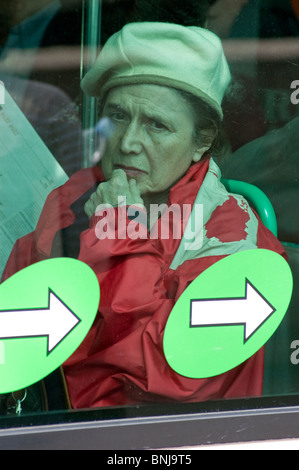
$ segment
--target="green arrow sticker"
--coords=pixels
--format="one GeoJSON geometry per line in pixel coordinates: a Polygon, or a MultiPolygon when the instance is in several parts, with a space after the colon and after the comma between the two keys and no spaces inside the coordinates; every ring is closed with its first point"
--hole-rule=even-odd
{"type": "Polygon", "coordinates": [[[100,291],[96,276],[90,267],[80,261],[68,258],[56,258],[37,263],[22,270],[4,282],[0,287],[0,393],[7,393],[22,389],[35,383],[47,376],[65,362],[79,346],[90,329],[98,310],[100,291]]]}
{"type": "Polygon", "coordinates": [[[214,264],[191,283],[178,300],[173,309],[166,324],[163,341],[165,357],[170,366],[179,374],[191,378],[207,378],[229,371],[242,363],[256,353],[268,340],[279,326],[287,310],[292,295],[293,285],[292,273],[288,264],[280,255],[269,250],[257,249],[245,251],[231,255],[214,264]]]}

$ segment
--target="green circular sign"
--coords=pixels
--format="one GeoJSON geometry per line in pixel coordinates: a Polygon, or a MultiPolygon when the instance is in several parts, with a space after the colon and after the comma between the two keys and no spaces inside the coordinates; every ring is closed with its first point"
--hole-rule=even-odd
{"type": "Polygon", "coordinates": [[[56,258],[39,262],[20,271],[1,284],[0,289],[0,393],[7,393],[19,390],[34,384],[48,375],[66,361],[79,346],[87,334],[97,313],[100,295],[99,285],[96,276],[90,267],[78,260],[67,258],[56,258]]]}
{"type": "Polygon", "coordinates": [[[283,257],[269,250],[258,249],[240,252],[229,256],[214,264],[191,283],[178,300],[173,309],[166,324],[163,341],[165,357],[170,366],[179,374],[191,378],[207,378],[229,371],[242,363],[256,353],[268,340],[279,326],[287,310],[292,295],[293,283],[291,269],[283,257]]]}

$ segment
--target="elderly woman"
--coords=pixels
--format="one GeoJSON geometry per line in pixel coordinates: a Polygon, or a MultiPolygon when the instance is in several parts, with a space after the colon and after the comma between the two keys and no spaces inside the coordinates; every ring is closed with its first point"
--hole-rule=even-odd
{"type": "Polygon", "coordinates": [[[88,215],[88,225],[80,235],[78,259],[88,264],[97,275],[101,290],[101,298],[97,317],[85,340],[64,366],[71,403],[74,408],[170,401],[191,402],[220,398],[254,396],[262,393],[263,369],[263,350],[234,370],[208,379],[193,379],[181,376],[169,367],[163,352],[163,331],[173,306],[186,287],[202,272],[223,257],[244,249],[267,248],[283,254],[282,246],[261,223],[241,196],[228,194],[220,182],[220,171],[211,156],[217,141],[222,118],[221,101],[230,80],[230,74],[219,39],[213,33],[201,28],[162,23],[134,23],[126,26],[106,43],[93,67],[84,79],[82,85],[84,91],[99,98],[101,115],[114,124],[100,166],[79,171],[63,186],[50,193],[35,232],[18,241],[8,262],[5,277],[34,262],[56,255],[55,241],[60,237],[66,236],[79,220],[78,207],[88,215]],[[140,213],[148,215],[156,204],[164,205],[164,212],[149,219],[128,214],[128,207],[140,208],[140,213]],[[185,232],[198,206],[204,207],[202,224],[196,224],[191,236],[185,232]],[[160,236],[163,223],[169,224],[168,236],[160,236]],[[178,209],[171,219],[168,209],[174,207],[178,209]],[[178,238],[177,224],[183,230],[178,238]],[[192,211],[184,211],[183,207],[191,207],[192,211]]]}

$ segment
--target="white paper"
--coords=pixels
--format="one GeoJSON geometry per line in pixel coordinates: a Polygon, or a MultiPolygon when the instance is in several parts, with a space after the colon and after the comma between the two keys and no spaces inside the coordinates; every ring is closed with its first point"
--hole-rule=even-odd
{"type": "Polygon", "coordinates": [[[0,83],[0,105],[6,104],[5,103],[5,91],[4,84],[1,80],[0,83]]]}
{"type": "Polygon", "coordinates": [[[9,94],[6,90],[4,104],[0,106],[0,279],[11,251],[16,240],[34,230],[47,196],[55,188],[65,183],[68,177],[9,94]]]}

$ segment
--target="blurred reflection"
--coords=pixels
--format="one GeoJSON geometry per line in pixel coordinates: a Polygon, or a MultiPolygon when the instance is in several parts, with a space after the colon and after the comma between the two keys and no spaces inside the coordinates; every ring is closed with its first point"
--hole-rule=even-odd
{"type": "Polygon", "coordinates": [[[299,106],[292,103],[291,98],[293,90],[290,85],[298,78],[299,54],[298,42],[299,22],[299,1],[294,0],[282,2],[278,0],[249,1],[216,0],[209,11],[208,26],[221,33],[227,55],[235,80],[232,93],[228,95],[224,104],[226,128],[232,148],[235,153],[226,157],[225,162],[219,162],[224,177],[243,180],[257,185],[268,195],[275,209],[278,220],[279,239],[290,242],[299,243],[299,216],[296,202],[299,196],[299,173],[298,156],[299,106]],[[241,30],[240,26],[246,20],[250,26],[250,18],[255,18],[255,39],[245,27],[241,30]],[[231,4],[230,15],[224,7],[228,9],[231,4]]]}
{"type": "Polygon", "coordinates": [[[293,6],[298,5],[297,1],[290,2],[290,0],[282,2],[275,0],[267,0],[262,2],[261,13],[260,37],[268,46],[267,53],[258,61],[257,66],[259,99],[262,101],[265,109],[265,120],[267,124],[267,130],[278,129],[299,115],[299,107],[292,104],[290,98],[291,93],[290,88],[293,81],[298,79],[299,53],[298,39],[299,29],[299,21],[293,6]]]}
{"type": "Polygon", "coordinates": [[[218,0],[214,1],[210,1],[211,6],[208,13],[207,23],[207,27],[214,32],[220,37],[225,38],[229,37],[234,23],[243,8],[248,2],[250,0],[218,0]]]}
{"type": "Polygon", "coordinates": [[[255,57],[253,61],[245,59],[244,63],[236,58],[236,51],[242,50],[242,41],[245,37],[246,43],[245,47],[247,51],[247,41],[253,37],[255,42],[258,36],[259,16],[260,9],[259,0],[210,0],[210,7],[207,16],[207,27],[221,37],[229,64],[231,69],[233,78],[229,93],[225,97],[223,104],[225,128],[231,148],[233,151],[239,148],[243,145],[265,134],[267,130],[264,120],[264,112],[261,104],[257,96],[255,57]]]}
{"type": "Polygon", "coordinates": [[[291,3],[293,10],[294,13],[296,18],[299,19],[299,1],[297,0],[291,0],[291,3]]]}
{"type": "Polygon", "coordinates": [[[291,83],[297,79],[299,60],[298,45],[297,40],[299,28],[298,13],[298,0],[289,0],[282,2],[275,0],[211,0],[207,23],[208,28],[220,35],[224,42],[224,49],[234,77],[234,86],[231,93],[227,98],[224,104],[227,128],[233,151],[245,144],[273,129],[279,129],[299,115],[299,109],[291,105],[289,92],[291,83]]]}
{"type": "Polygon", "coordinates": [[[273,38],[294,37],[298,36],[299,31],[298,14],[298,0],[286,0],[282,1],[278,0],[264,0],[261,3],[261,15],[260,38],[273,38]]]}
{"type": "Polygon", "coordinates": [[[80,0],[13,0],[8,3],[0,6],[0,49],[1,71],[22,77],[40,81],[57,86],[64,90],[72,98],[77,97],[79,81],[80,48],[81,40],[82,12],[80,0]],[[39,63],[47,48],[63,46],[66,65],[68,64],[68,46],[78,46],[72,49],[72,54],[78,54],[72,59],[73,67],[69,72],[66,68],[59,72],[55,63],[49,64],[43,71],[39,63]]]}
{"type": "Polygon", "coordinates": [[[76,107],[73,101],[78,94],[82,13],[79,7],[81,0],[21,0],[0,3],[0,76],[7,90],[68,175],[78,170],[80,166],[81,138],[81,128],[76,107]],[[59,70],[54,62],[44,70],[40,69],[39,64],[40,58],[45,50],[50,47],[66,47],[77,44],[77,58],[72,69],[59,70]]]}
{"type": "Polygon", "coordinates": [[[152,21],[167,22],[179,24],[186,26],[195,26],[193,25],[204,27],[206,23],[207,15],[210,6],[211,0],[186,0],[183,2],[180,0],[155,0],[137,0],[134,19],[137,21],[152,21]]]}
{"type": "Polygon", "coordinates": [[[246,181],[256,185],[266,193],[274,206],[278,222],[278,239],[299,244],[299,215],[298,211],[299,189],[299,149],[298,145],[299,123],[299,116],[281,129],[270,132],[258,139],[249,143],[221,162],[222,176],[246,181]]]}
{"type": "Polygon", "coordinates": [[[8,81],[4,79],[6,88],[9,92],[30,123],[49,149],[55,158],[69,176],[80,168],[80,160],[81,138],[82,132],[78,113],[75,105],[63,91],[56,87],[40,82],[18,78],[10,77],[8,81]]]}

